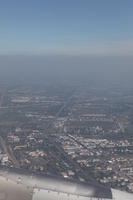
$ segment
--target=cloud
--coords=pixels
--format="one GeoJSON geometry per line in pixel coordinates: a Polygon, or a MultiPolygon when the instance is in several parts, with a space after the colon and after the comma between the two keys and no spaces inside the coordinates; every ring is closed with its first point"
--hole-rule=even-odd
{"type": "Polygon", "coordinates": [[[133,56],[133,40],[124,40],[120,41],[100,41],[102,42],[96,41],[90,41],[83,44],[82,43],[78,44],[79,43],[71,44],[68,41],[68,44],[58,45],[53,46],[49,47],[39,47],[35,49],[38,49],[33,52],[33,53],[42,54],[52,54],[61,55],[59,54],[66,55],[84,55],[93,56],[91,55],[98,56],[133,56]]]}
{"type": "Polygon", "coordinates": [[[22,46],[24,47],[21,49],[14,48],[10,47],[8,50],[8,52],[4,46],[0,50],[0,54],[17,54],[32,55],[30,54],[39,55],[75,55],[98,56],[133,56],[133,40],[120,40],[116,41],[87,41],[83,43],[79,42],[81,41],[72,43],[69,40],[68,43],[51,45],[43,45],[45,44],[37,45],[34,46],[34,45],[26,47],[22,46]]]}
{"type": "Polygon", "coordinates": [[[56,51],[55,52],[64,54],[83,55],[88,55],[105,56],[133,56],[133,40],[126,40],[124,41],[116,41],[104,42],[106,41],[100,42],[94,42],[96,41],[89,42],[85,45],[81,45],[70,46],[72,45],[61,47],[56,51]]]}

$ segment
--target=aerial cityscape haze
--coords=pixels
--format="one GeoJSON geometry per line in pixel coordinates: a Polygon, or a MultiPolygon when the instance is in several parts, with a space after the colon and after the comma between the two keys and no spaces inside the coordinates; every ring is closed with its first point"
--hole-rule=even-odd
{"type": "Polygon", "coordinates": [[[0,199],[5,200],[41,200],[45,199],[90,200],[104,199],[109,200],[113,199],[118,200],[129,200],[133,199],[133,28],[132,24],[133,18],[133,0],[83,0],[27,0],[11,0],[2,0],[0,3],[0,199]]]}

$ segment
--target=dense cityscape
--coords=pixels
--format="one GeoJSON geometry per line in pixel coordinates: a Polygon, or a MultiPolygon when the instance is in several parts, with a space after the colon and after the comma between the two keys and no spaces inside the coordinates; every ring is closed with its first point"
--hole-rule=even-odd
{"type": "Polygon", "coordinates": [[[18,168],[39,174],[49,174],[70,179],[79,180],[83,182],[92,181],[97,181],[104,185],[114,188],[133,192],[133,122],[132,118],[133,114],[133,92],[131,88],[110,87],[110,88],[84,86],[64,84],[47,84],[43,87],[29,87],[23,86],[5,87],[1,87],[0,94],[0,163],[1,167],[18,168]]]}

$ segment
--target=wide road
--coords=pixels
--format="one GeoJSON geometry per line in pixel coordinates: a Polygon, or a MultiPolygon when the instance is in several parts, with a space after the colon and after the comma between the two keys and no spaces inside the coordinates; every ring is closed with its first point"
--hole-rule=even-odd
{"type": "Polygon", "coordinates": [[[20,168],[19,162],[17,161],[14,155],[10,146],[7,146],[3,138],[0,136],[0,144],[2,148],[5,153],[5,155],[6,153],[10,161],[12,161],[13,165],[14,163],[15,168],[20,168]]]}
{"type": "MultiPolygon", "coordinates": [[[[63,154],[64,159],[67,163],[71,163],[71,167],[72,165],[73,167],[76,171],[79,171],[80,176],[84,178],[87,181],[95,182],[93,178],[92,179],[91,174],[88,178],[88,172],[86,175],[86,172],[82,169],[80,165],[71,158],[72,157],[68,155],[61,146],[55,139],[55,137],[51,136],[53,137],[48,136],[47,139],[47,141],[48,139],[50,143],[53,142],[51,143],[56,144],[56,147],[57,151],[61,153],[62,154],[63,154]]],[[[67,107],[71,102],[74,96],[75,92],[68,98],[68,100],[66,102],[59,110],[56,114],[53,120],[52,121],[48,123],[47,129],[50,129],[53,124],[58,118],[61,115],[65,108],[67,108],[67,107]]]]}

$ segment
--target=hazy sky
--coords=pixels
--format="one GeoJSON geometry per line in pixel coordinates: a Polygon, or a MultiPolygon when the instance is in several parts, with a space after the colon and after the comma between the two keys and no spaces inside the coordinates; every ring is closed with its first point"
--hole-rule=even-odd
{"type": "Polygon", "coordinates": [[[133,55],[133,0],[0,0],[0,54],[47,54],[51,55],[56,54],[79,55],[133,55]]]}

